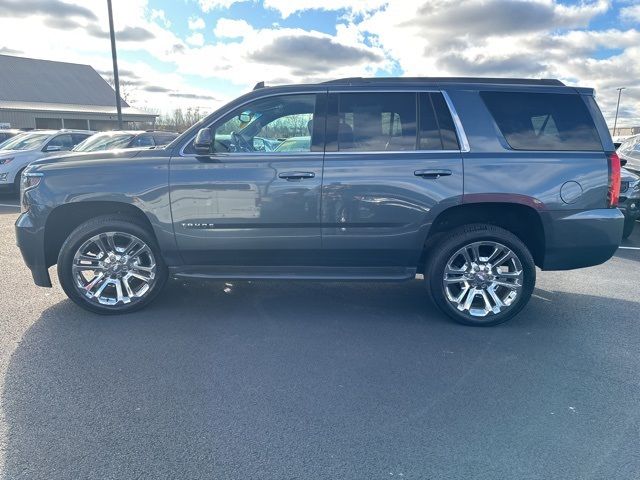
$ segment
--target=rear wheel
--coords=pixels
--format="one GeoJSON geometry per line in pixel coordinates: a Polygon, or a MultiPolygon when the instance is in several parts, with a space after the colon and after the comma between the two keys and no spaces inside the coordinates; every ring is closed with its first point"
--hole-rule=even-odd
{"type": "Polygon", "coordinates": [[[103,314],[118,314],[131,312],[144,307],[157,296],[167,279],[167,270],[153,236],[136,219],[117,215],[107,215],[90,220],[81,225],[73,231],[63,245],[58,258],[58,276],[65,293],[76,303],[82,307],[93,312],[103,314]]]}
{"type": "Polygon", "coordinates": [[[530,298],[535,284],[535,267],[533,259],[526,246],[513,234],[501,228],[484,224],[475,224],[460,228],[448,233],[440,242],[433,247],[433,253],[427,263],[425,270],[428,291],[434,302],[443,312],[456,321],[467,325],[488,326],[502,323],[514,317],[526,304],[530,298]]]}

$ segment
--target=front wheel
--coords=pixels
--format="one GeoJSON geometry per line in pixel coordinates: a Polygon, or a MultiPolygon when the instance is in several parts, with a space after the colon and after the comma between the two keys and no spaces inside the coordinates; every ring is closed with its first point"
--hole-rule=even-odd
{"type": "Polygon", "coordinates": [[[632,233],[636,222],[634,218],[630,218],[626,217],[625,218],[623,229],[623,234],[622,238],[627,239],[632,233]]]}
{"type": "Polygon", "coordinates": [[[477,326],[490,326],[502,323],[514,317],[529,302],[535,283],[535,265],[529,250],[515,235],[501,228],[483,223],[465,226],[448,233],[442,241],[434,246],[425,269],[427,287],[434,302],[440,310],[459,323],[477,326]]]}
{"type": "Polygon", "coordinates": [[[61,285],[69,298],[82,307],[93,312],[101,314],[115,314],[128,313],[144,307],[154,299],[163,287],[168,275],[167,270],[153,236],[148,230],[135,219],[118,215],[106,215],[87,221],[73,231],[62,246],[58,259],[58,274],[61,285]]]}

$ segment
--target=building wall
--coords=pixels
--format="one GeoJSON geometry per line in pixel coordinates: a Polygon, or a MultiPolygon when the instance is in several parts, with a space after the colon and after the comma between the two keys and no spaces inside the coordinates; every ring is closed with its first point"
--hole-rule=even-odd
{"type": "Polygon", "coordinates": [[[9,123],[11,128],[35,128],[35,116],[33,113],[21,111],[16,111],[0,110],[0,123],[9,123]]]}
{"type": "Polygon", "coordinates": [[[615,135],[614,134],[613,129],[610,129],[610,133],[614,136],[628,136],[639,134],[640,134],[640,126],[636,126],[638,127],[616,127],[615,131],[615,135]]]}
{"type": "MultiPolygon", "coordinates": [[[[104,130],[109,130],[117,128],[117,120],[115,115],[103,114],[45,111],[31,111],[0,109],[0,124],[10,124],[10,128],[24,128],[28,129],[41,128],[63,128],[63,121],[65,121],[64,128],[104,130]],[[42,119],[37,122],[36,119],[42,119]]],[[[139,122],[148,125],[153,125],[154,116],[123,115],[123,122],[139,122]]],[[[123,127],[129,128],[128,124],[123,127]]]]}

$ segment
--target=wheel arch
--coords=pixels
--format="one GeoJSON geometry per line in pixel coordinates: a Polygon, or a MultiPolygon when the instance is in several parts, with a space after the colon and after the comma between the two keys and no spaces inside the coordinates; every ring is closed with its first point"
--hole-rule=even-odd
{"type": "Polygon", "coordinates": [[[537,266],[542,265],[545,251],[545,233],[543,221],[538,208],[526,203],[502,202],[478,202],[476,203],[465,203],[450,207],[439,213],[432,223],[423,245],[423,249],[418,266],[418,271],[422,271],[430,250],[448,231],[469,223],[485,223],[501,227],[517,236],[528,248],[537,266]]]}
{"type": "Polygon", "coordinates": [[[47,217],[44,234],[45,256],[46,265],[50,266],[55,264],[62,245],[72,231],[86,221],[101,215],[118,214],[136,219],[157,241],[157,235],[148,216],[139,208],[128,203],[113,201],[82,201],[63,204],[52,210],[47,217]]]}

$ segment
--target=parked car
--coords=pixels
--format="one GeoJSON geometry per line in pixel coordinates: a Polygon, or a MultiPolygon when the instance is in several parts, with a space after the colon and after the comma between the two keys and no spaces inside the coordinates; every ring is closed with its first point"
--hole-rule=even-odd
{"type": "Polygon", "coordinates": [[[286,140],[276,147],[274,151],[285,152],[309,151],[310,147],[311,137],[309,136],[303,136],[299,137],[292,137],[286,140]]]}
{"type": "Polygon", "coordinates": [[[624,240],[629,237],[633,231],[636,222],[640,217],[640,176],[622,167],[620,197],[618,207],[622,212],[625,218],[623,233],[624,240]]]}
{"type": "Polygon", "coordinates": [[[18,193],[20,186],[20,175],[29,163],[47,156],[70,150],[77,144],[93,134],[93,132],[81,130],[35,130],[19,134],[4,142],[0,150],[0,189],[13,189],[18,193]]]}
{"type": "Polygon", "coordinates": [[[617,152],[626,169],[631,171],[636,174],[640,174],[640,134],[638,134],[627,138],[620,146],[617,150],[617,152]]]}
{"type": "Polygon", "coordinates": [[[226,105],[185,132],[167,148],[78,155],[36,162],[23,174],[22,213],[16,224],[17,243],[37,285],[51,287],[48,267],[57,263],[58,277],[65,292],[78,305],[100,314],[119,314],[139,310],[157,297],[169,275],[180,278],[358,280],[410,280],[423,272],[427,293],[444,313],[462,324],[492,326],[512,318],[526,305],[534,289],[536,270],[565,270],[601,264],[612,256],[621,242],[624,218],[617,206],[620,188],[620,162],[591,88],[568,87],[556,80],[529,80],[413,78],[351,79],[319,84],[258,88],[226,105]],[[306,151],[256,151],[253,138],[286,139],[300,134],[306,124],[312,130],[306,151]]]}
{"type": "Polygon", "coordinates": [[[139,131],[112,131],[96,133],[77,145],[73,149],[74,152],[91,152],[116,149],[129,148],[154,148],[166,145],[178,137],[178,134],[169,132],[139,131]]]}
{"type": "Polygon", "coordinates": [[[23,133],[23,131],[16,129],[0,129],[0,150],[2,147],[2,143],[3,143],[7,140],[21,133],[23,133]]]}

